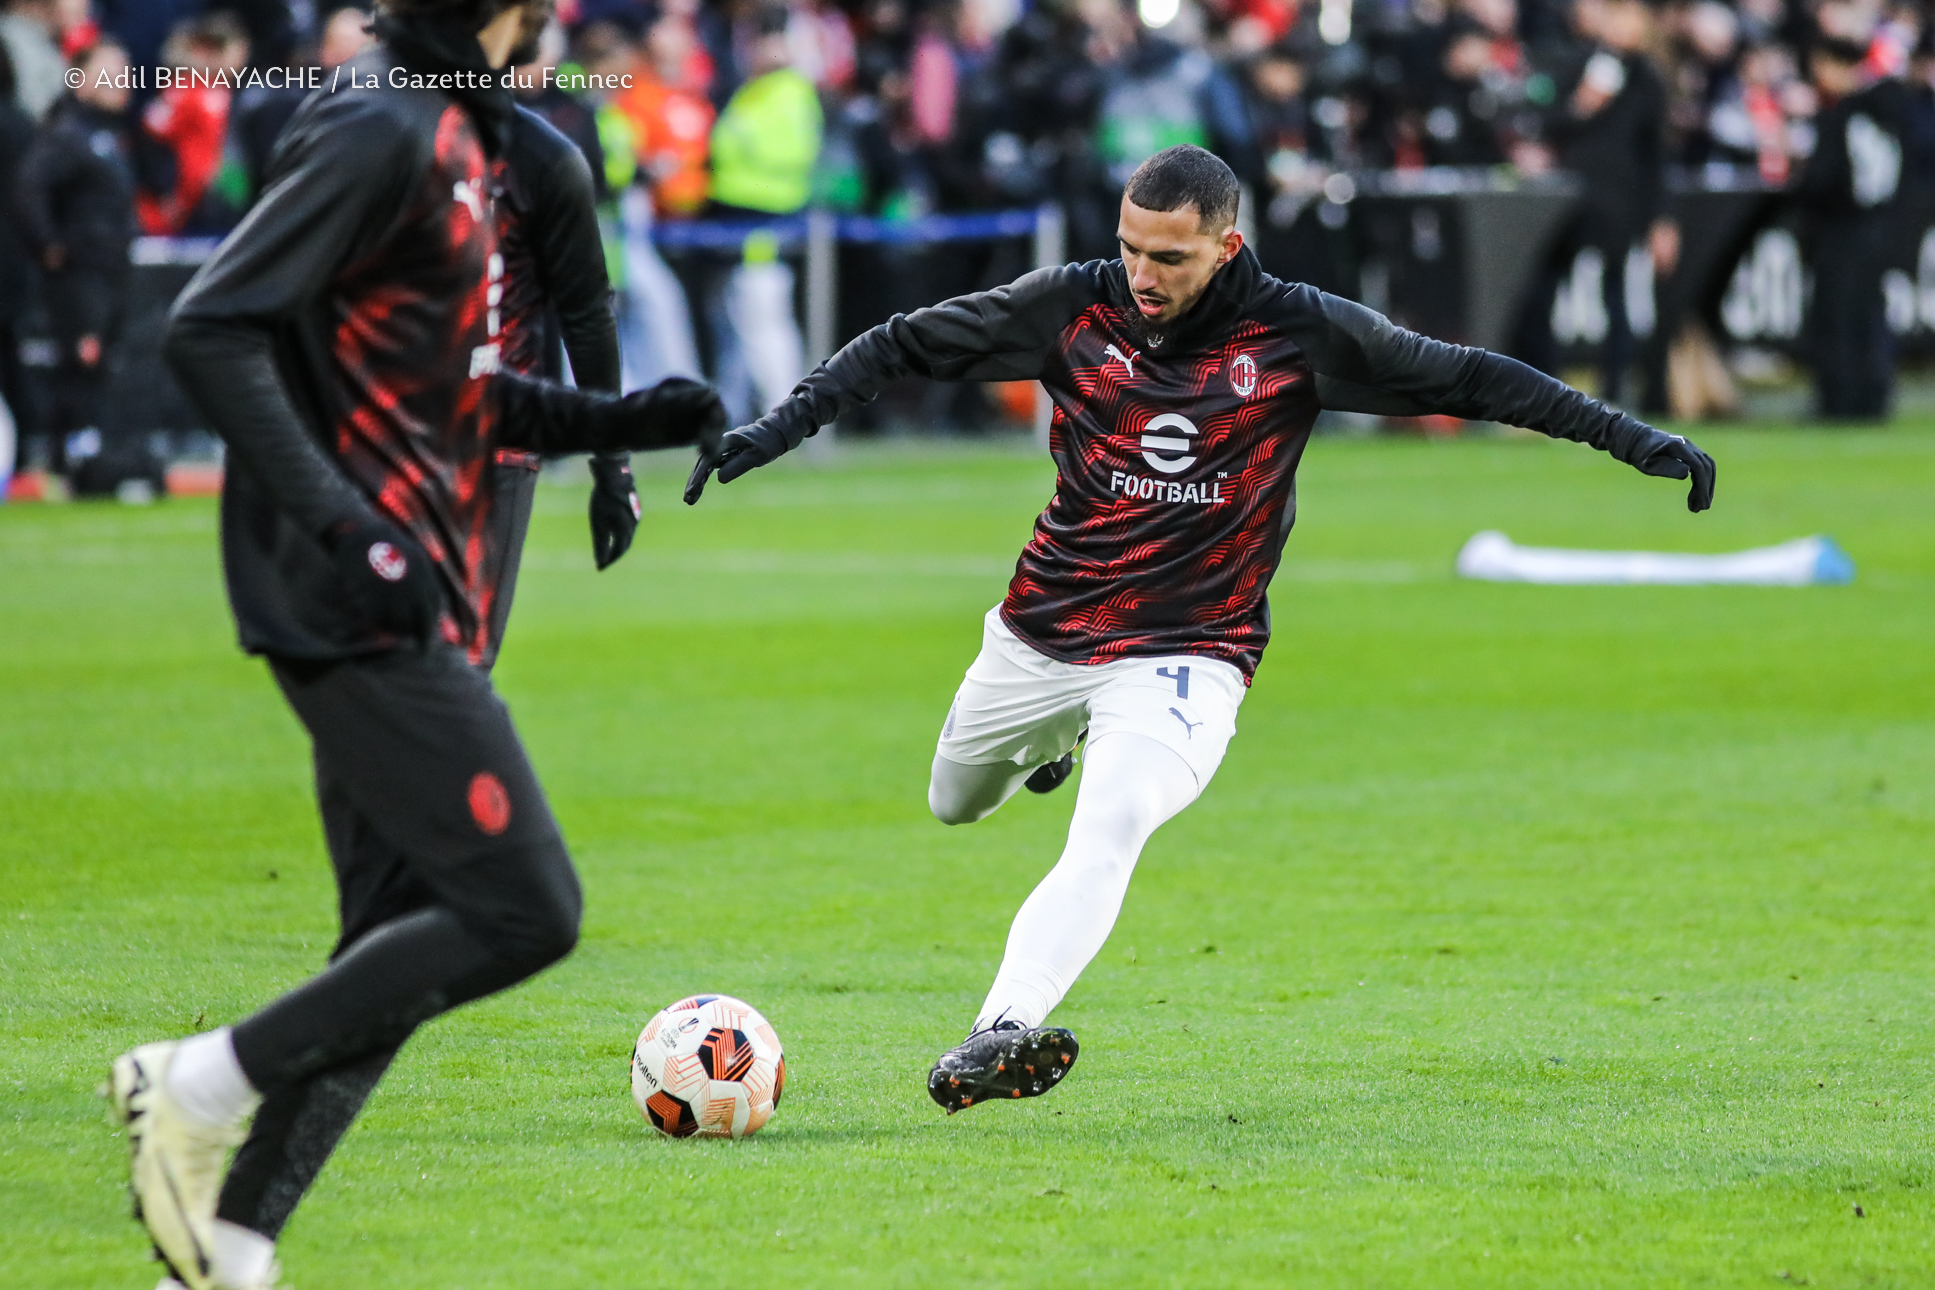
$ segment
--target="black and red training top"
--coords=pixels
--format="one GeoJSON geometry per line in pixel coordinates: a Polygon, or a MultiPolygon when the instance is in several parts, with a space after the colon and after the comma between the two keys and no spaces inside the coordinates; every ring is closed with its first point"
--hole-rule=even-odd
{"type": "Polygon", "coordinates": [[[1002,287],[896,317],[862,335],[814,372],[768,419],[792,445],[909,373],[945,380],[1040,380],[1054,403],[1049,445],[1057,468],[1056,490],[1019,559],[1001,613],[1015,634],[1048,657],[1074,663],[1102,663],[1125,657],[1194,654],[1226,660],[1251,677],[1271,634],[1267,591],[1295,516],[1295,473],[1318,413],[1325,408],[1393,415],[1440,413],[1518,425],[1591,445],[1635,466],[1673,439],[1514,360],[1422,337],[1357,304],[1267,275],[1244,247],[1182,319],[1156,335],[1136,311],[1120,260],[1042,269],[1002,287]]]}
{"type": "MultiPolygon", "coordinates": [[[[444,593],[441,635],[477,660],[484,657],[504,553],[494,466],[500,448],[555,451],[574,392],[519,378],[505,353],[509,283],[497,225],[498,169],[514,111],[508,91],[465,101],[390,74],[410,66],[392,47],[380,44],[342,69],[335,88],[311,95],[279,138],[262,195],[247,217],[175,301],[164,350],[185,391],[230,447],[222,504],[223,556],[230,598],[243,648],[284,658],[322,660],[379,652],[400,643],[356,615],[326,550],[325,535],[373,509],[408,530],[436,563],[444,593]]],[[[445,42],[488,74],[472,35],[445,42]]]]}

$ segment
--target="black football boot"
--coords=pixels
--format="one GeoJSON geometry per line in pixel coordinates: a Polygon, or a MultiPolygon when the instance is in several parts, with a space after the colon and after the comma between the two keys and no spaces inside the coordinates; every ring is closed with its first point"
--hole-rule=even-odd
{"type": "MultiPolygon", "coordinates": [[[[1072,776],[1074,764],[1074,750],[1055,761],[1039,766],[1026,780],[1024,786],[1030,791],[1037,794],[1047,794],[1057,789],[1072,776]]],[[[1078,736],[1076,744],[1078,750],[1086,739],[1087,731],[1083,730],[1078,736]]]]}
{"type": "Polygon", "coordinates": [[[1060,1028],[1027,1028],[1014,1020],[1000,1020],[990,1028],[973,1033],[960,1044],[942,1054],[931,1071],[928,1083],[930,1096],[950,1114],[982,1101],[1039,1096],[1053,1088],[1071,1067],[1080,1050],[1073,1032],[1060,1028]]]}

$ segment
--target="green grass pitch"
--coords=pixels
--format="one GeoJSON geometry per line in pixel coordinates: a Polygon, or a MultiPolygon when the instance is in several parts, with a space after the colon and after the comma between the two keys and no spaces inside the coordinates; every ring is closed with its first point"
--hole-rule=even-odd
{"type": "MultiPolygon", "coordinates": [[[[944,829],[924,809],[933,737],[1052,476],[1045,459],[1013,449],[888,447],[784,464],[680,507],[681,461],[648,462],[641,543],[612,573],[592,573],[580,489],[544,489],[501,677],[588,887],[586,938],[575,956],[529,986],[434,1023],[415,1039],[284,1238],[285,1274],[299,1290],[682,1286],[1928,1286],[1935,1278],[1930,1076],[1935,1074],[1935,424],[1873,432],[1703,431],[1721,466],[1718,509],[1689,517],[1682,485],[1648,479],[1579,447],[1533,440],[1318,440],[1305,460],[1301,518],[1273,593],[1277,630],[1218,781],[1148,846],[1116,933],[1058,1015],[1085,1046],[1071,1079],[1050,1097],[943,1117],[922,1088],[932,1055],[958,1038],[991,977],[1013,909],[1057,854],[1075,794],[1019,799],[982,826],[944,829]],[[787,1043],[791,1083],[770,1128],[746,1143],[659,1140],[629,1103],[625,1061],[638,1027],[662,1004],[694,990],[733,992],[764,1008],[787,1043]],[[1861,578],[1846,589],[1549,589],[1459,583],[1449,569],[1460,542],[1486,526],[1543,544],[1719,551],[1828,531],[1855,556],[1861,578]]],[[[333,905],[297,724],[229,634],[209,503],[0,509],[0,1286],[146,1290],[157,1278],[123,1200],[124,1152],[92,1094],[111,1056],[137,1042],[231,1020],[316,969],[332,937],[333,905]]]]}

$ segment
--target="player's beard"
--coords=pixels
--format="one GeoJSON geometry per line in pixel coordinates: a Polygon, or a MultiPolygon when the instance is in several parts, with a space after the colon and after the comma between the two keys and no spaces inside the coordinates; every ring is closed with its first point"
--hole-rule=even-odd
{"type": "Polygon", "coordinates": [[[1209,285],[1207,281],[1186,305],[1172,316],[1160,321],[1142,313],[1133,296],[1126,329],[1139,348],[1159,349],[1169,334],[1173,333],[1208,293],[1209,285]]]}
{"type": "Polygon", "coordinates": [[[1158,322],[1142,314],[1139,309],[1132,308],[1128,315],[1125,329],[1137,347],[1146,350],[1160,348],[1168,332],[1173,326],[1173,322],[1158,322]]]}

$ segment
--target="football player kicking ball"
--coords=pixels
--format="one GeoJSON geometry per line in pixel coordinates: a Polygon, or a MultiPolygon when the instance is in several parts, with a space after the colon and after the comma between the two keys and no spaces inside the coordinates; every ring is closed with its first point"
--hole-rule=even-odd
{"type": "Polygon", "coordinates": [[[520,530],[503,520],[514,490],[494,468],[498,451],[614,453],[689,443],[725,428],[717,394],[697,382],[674,381],[622,398],[583,393],[514,374],[525,311],[509,301],[493,176],[506,155],[517,168],[514,103],[493,75],[549,18],[550,0],[387,0],[376,47],[349,66],[343,87],[308,98],[280,139],[261,200],[175,303],[165,351],[185,390],[231,450],[221,516],[228,591],[244,648],[261,655],[312,739],[317,794],[340,896],[342,936],[325,971],[231,1027],[136,1048],[113,1063],[109,1095],[128,1132],[136,1208],[175,1282],[192,1290],[264,1290],[273,1281],[273,1238],[404,1041],[426,1020],[531,977],[572,950],[582,895],[558,828],[485,664],[494,646],[493,613],[520,530]]]}
{"type": "Polygon", "coordinates": [[[1040,379],[1054,404],[1050,443],[1059,478],[1001,605],[986,615],[982,646],[945,719],[932,769],[928,803],[945,824],[985,819],[1024,784],[1046,792],[1065,778],[1086,729],[1085,765],[1065,851],[1015,916],[1001,968],[966,1041],[942,1055],[929,1074],[929,1094],[950,1112],[987,1099],[1035,1096],[1055,1087],[1079,1051],[1073,1034],[1043,1023],[1105,942],[1146,839],[1199,795],[1219,766],[1271,628],[1266,593],[1295,515],[1294,475],[1318,412],[1326,408],[1391,415],[1443,414],[1513,424],[1589,444],[1648,474],[1691,481],[1689,510],[1710,505],[1716,470],[1707,454],[1510,359],[1421,337],[1356,304],[1265,275],[1235,229],[1238,183],[1224,163],[1200,148],[1180,145],[1152,156],[1129,180],[1119,215],[1120,259],[1038,270],[1007,286],[894,318],[864,334],[807,377],[786,402],[753,425],[730,432],[693,474],[685,499],[696,501],[712,468],[724,483],[770,461],[907,374],[950,380],[1040,379]]]}

